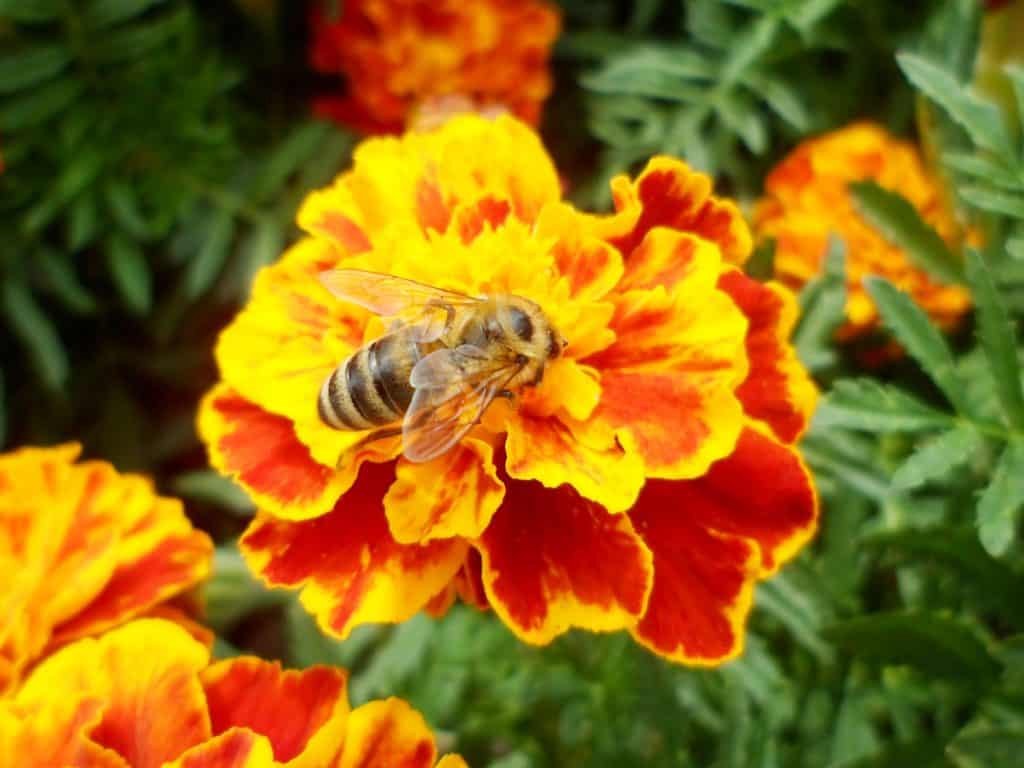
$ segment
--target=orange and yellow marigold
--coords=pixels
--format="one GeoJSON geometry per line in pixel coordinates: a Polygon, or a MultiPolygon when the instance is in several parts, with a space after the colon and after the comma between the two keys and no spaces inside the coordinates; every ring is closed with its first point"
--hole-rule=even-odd
{"type": "Polygon", "coordinates": [[[368,140],[356,149],[353,167],[327,189],[310,195],[298,216],[308,236],[257,277],[250,302],[223,333],[215,350],[223,380],[200,406],[199,427],[215,466],[238,479],[262,509],[240,542],[248,563],[268,584],[302,589],[301,599],[327,632],[344,637],[359,623],[403,621],[423,608],[442,613],[456,596],[493,611],[527,642],[544,643],[573,626],[602,631],[624,629],[665,657],[696,664],[715,664],[738,653],[754,583],[773,572],[810,538],[816,523],[816,495],[794,443],[806,425],[817,394],[787,340],[797,308],[786,288],[754,282],[738,269],[752,247],[749,233],[734,204],[712,196],[710,180],[675,159],[655,158],[637,179],[614,179],[615,214],[585,215],[561,200],[557,173],[535,133],[512,117],[461,116],[434,132],[368,140]],[[323,379],[352,351],[384,331],[380,320],[332,298],[316,279],[321,271],[341,266],[389,273],[468,293],[512,292],[540,304],[570,345],[548,368],[540,386],[522,391],[517,406],[499,400],[459,446],[436,460],[420,465],[401,458],[398,440],[361,443],[364,433],[334,431],[319,421],[316,398],[323,379]]]}
{"type": "Polygon", "coordinates": [[[311,59],[314,69],[329,74],[343,74],[347,82],[346,96],[322,98],[315,105],[317,112],[369,133],[400,131],[423,110],[431,113],[474,108],[482,111],[507,110],[532,124],[538,122],[542,105],[552,89],[552,79],[548,69],[548,52],[558,33],[559,19],[556,9],[545,0],[345,0],[336,19],[330,19],[325,9],[313,6],[311,59]]]}
{"type": "Polygon", "coordinates": [[[757,235],[776,239],[775,271],[778,278],[794,289],[820,274],[830,234],[836,234],[846,242],[847,293],[846,324],[840,335],[851,338],[877,328],[880,316],[861,282],[868,275],[883,276],[908,293],[942,327],[951,329],[970,308],[970,295],[964,287],[940,284],[913,263],[900,248],[886,240],[858,211],[847,187],[852,182],[869,180],[906,198],[949,245],[957,245],[964,234],[945,199],[942,185],[926,171],[917,150],[909,143],[894,138],[878,125],[859,123],[802,143],[770,172],[766,180],[765,195],[754,212],[757,235]]]}
{"type": "Polygon", "coordinates": [[[132,618],[156,612],[167,615],[177,612],[166,601],[199,583],[209,573],[213,547],[207,535],[192,528],[178,500],[157,496],[150,481],[140,476],[120,474],[104,461],[74,462],[80,450],[75,444],[51,448],[27,448],[0,455],[0,694],[11,688],[34,661],[67,642],[103,631],[132,618]]]}
{"type": "MultiPolygon", "coordinates": [[[[350,711],[344,672],[330,667],[314,667],[301,671],[283,671],[278,664],[247,656],[211,663],[208,649],[176,624],[156,619],[136,620],[94,639],[85,639],[69,645],[39,664],[16,693],[0,702],[0,765],[22,768],[374,768],[434,768],[437,753],[433,737],[422,716],[401,700],[374,701],[350,711]]],[[[437,762],[437,768],[466,768],[460,757],[452,755],[437,762]]]]}

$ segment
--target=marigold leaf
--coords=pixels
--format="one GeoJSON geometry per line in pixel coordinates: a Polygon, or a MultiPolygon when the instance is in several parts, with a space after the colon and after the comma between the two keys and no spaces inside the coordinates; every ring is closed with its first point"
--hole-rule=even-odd
{"type": "Polygon", "coordinates": [[[140,22],[114,32],[107,36],[102,47],[97,49],[97,53],[107,62],[138,59],[170,39],[183,29],[189,18],[187,10],[183,7],[165,14],[151,21],[140,22]]]}
{"type": "Polygon", "coordinates": [[[904,52],[897,55],[897,62],[911,83],[947,112],[949,116],[963,127],[976,145],[1008,158],[1014,155],[997,106],[978,98],[942,67],[919,55],[904,52]]]}
{"type": "Polygon", "coordinates": [[[86,24],[96,30],[116,24],[139,15],[157,5],[166,2],[166,0],[94,0],[88,6],[84,16],[86,24]]]}
{"type": "Polygon", "coordinates": [[[941,334],[911,297],[884,279],[872,276],[864,279],[865,288],[877,306],[885,324],[899,341],[932,379],[960,413],[969,413],[964,384],[958,375],[952,354],[941,334]]]}
{"type": "Polygon", "coordinates": [[[978,502],[977,517],[980,541],[986,550],[995,558],[1007,553],[1016,536],[1016,528],[1024,502],[1024,440],[1014,439],[1008,443],[994,471],[991,482],[983,492],[978,502]]]}
{"type": "Polygon", "coordinates": [[[71,252],[78,251],[92,242],[99,235],[99,207],[96,199],[93,195],[86,193],[78,196],[69,206],[67,222],[67,249],[71,252]]]}
{"type": "Polygon", "coordinates": [[[830,236],[821,276],[808,284],[800,294],[802,309],[799,323],[793,335],[793,341],[799,358],[811,371],[818,371],[835,364],[836,354],[832,336],[843,321],[846,299],[845,244],[838,237],[830,236]]]}
{"type": "Polygon", "coordinates": [[[52,293],[72,312],[78,314],[90,314],[96,310],[97,303],[92,294],[81,284],[75,271],[74,266],[67,254],[58,251],[54,249],[47,248],[37,255],[36,262],[43,287],[52,293]]]}
{"type": "Polygon", "coordinates": [[[959,768],[1015,768],[1020,765],[1021,755],[1024,755],[1024,727],[1018,726],[993,727],[989,726],[972,726],[960,732],[947,747],[949,754],[959,768]]]}
{"type": "Polygon", "coordinates": [[[990,158],[963,152],[948,152],[942,155],[943,163],[954,170],[963,174],[974,177],[981,181],[1011,190],[1021,189],[1021,180],[1003,165],[990,158]]]}
{"type": "Polygon", "coordinates": [[[820,427],[839,426],[873,432],[913,432],[953,426],[953,418],[948,414],[933,408],[912,395],[891,385],[881,383],[871,378],[838,380],[820,405],[815,415],[815,423],[820,427]]]}
{"type": "Polygon", "coordinates": [[[151,224],[146,219],[141,210],[137,195],[130,185],[122,182],[112,182],[104,188],[104,194],[108,209],[119,226],[135,240],[148,240],[153,234],[151,224]]]}
{"type": "Polygon", "coordinates": [[[116,234],[108,240],[106,250],[108,268],[112,279],[127,308],[135,314],[144,315],[152,306],[152,279],[144,254],[137,244],[122,235],[116,234]]]}
{"type": "Polygon", "coordinates": [[[17,22],[30,23],[47,22],[56,18],[62,7],[61,0],[0,0],[0,18],[6,18],[17,22]]]}
{"type": "Polygon", "coordinates": [[[857,617],[827,627],[822,634],[853,655],[888,665],[908,665],[934,677],[985,686],[993,682],[1000,670],[999,664],[976,634],[960,621],[939,614],[910,611],[902,611],[857,617]]]}
{"type": "Polygon", "coordinates": [[[8,326],[22,343],[42,382],[48,389],[59,390],[67,380],[69,368],[66,351],[53,324],[38,304],[26,284],[21,280],[14,277],[7,277],[0,284],[0,301],[8,326]]]}
{"type": "Polygon", "coordinates": [[[981,186],[964,186],[958,190],[962,197],[969,203],[982,210],[1019,219],[1024,219],[1024,196],[1015,195],[981,186]]]}
{"type": "Polygon", "coordinates": [[[64,77],[31,90],[15,99],[8,99],[0,108],[0,133],[14,133],[36,125],[67,109],[81,94],[83,87],[77,79],[70,77],[64,77]]]}
{"type": "Polygon", "coordinates": [[[289,598],[288,592],[268,589],[258,582],[244,562],[235,543],[218,546],[214,554],[214,564],[213,575],[203,588],[206,607],[206,614],[209,625],[219,633],[227,630],[240,619],[256,610],[286,602],[289,598]]]}
{"type": "Polygon", "coordinates": [[[922,219],[916,208],[900,194],[886,189],[871,181],[850,183],[849,189],[861,212],[885,239],[903,250],[915,264],[941,281],[948,283],[964,282],[961,265],[936,231],[922,219]]]}
{"type": "Polygon", "coordinates": [[[241,487],[229,478],[222,475],[214,470],[198,470],[180,475],[172,482],[172,490],[179,496],[215,505],[240,516],[252,516],[256,512],[254,503],[241,487]]]}
{"type": "Polygon", "coordinates": [[[227,258],[229,248],[234,232],[235,224],[231,211],[221,210],[216,213],[206,228],[203,243],[198,252],[189,262],[184,275],[184,292],[187,299],[191,301],[197,299],[206,292],[219,275],[227,258]]]}
{"type": "Polygon", "coordinates": [[[995,285],[993,275],[983,256],[974,249],[967,249],[967,273],[974,297],[978,321],[978,335],[986,356],[999,400],[1009,425],[1024,428],[1024,394],[1014,332],[1007,310],[995,285]]]}
{"type": "Polygon", "coordinates": [[[58,74],[71,61],[71,55],[64,47],[57,45],[47,45],[34,47],[0,56],[0,93],[11,93],[39,83],[58,74]]]}
{"type": "Polygon", "coordinates": [[[917,450],[897,468],[892,477],[893,487],[902,490],[908,490],[922,485],[931,480],[941,478],[956,467],[966,462],[982,443],[982,437],[969,425],[962,424],[927,442],[917,450]]]}
{"type": "Polygon", "coordinates": [[[272,198],[288,178],[310,159],[324,140],[326,136],[334,130],[330,124],[318,121],[311,121],[299,125],[277,147],[263,165],[249,186],[249,192],[253,200],[258,203],[263,203],[272,198]]]}

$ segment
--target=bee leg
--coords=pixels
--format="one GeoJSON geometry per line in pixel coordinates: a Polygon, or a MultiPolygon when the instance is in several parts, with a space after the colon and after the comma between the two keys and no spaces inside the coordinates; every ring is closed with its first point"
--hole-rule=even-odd
{"type": "Polygon", "coordinates": [[[402,434],[402,428],[400,427],[388,427],[376,430],[368,434],[354,445],[346,450],[339,458],[336,466],[340,467],[343,456],[353,449],[358,449],[373,442],[397,436],[402,434]]]}

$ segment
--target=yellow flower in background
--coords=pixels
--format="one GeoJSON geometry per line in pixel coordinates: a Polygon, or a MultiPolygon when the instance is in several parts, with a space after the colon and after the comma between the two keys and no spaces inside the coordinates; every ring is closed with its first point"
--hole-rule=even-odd
{"type": "Polygon", "coordinates": [[[400,132],[413,119],[432,121],[453,110],[477,109],[483,112],[508,111],[533,124],[538,123],[542,105],[553,87],[548,65],[549,50],[560,30],[557,8],[544,0],[345,0],[336,20],[314,3],[310,59],[316,71],[346,77],[345,96],[325,96],[315,103],[316,112],[367,133],[400,132]]]}
{"type": "MultiPolygon", "coordinates": [[[[437,751],[432,734],[421,715],[400,699],[374,701],[350,711],[344,670],[319,666],[300,671],[284,671],[278,664],[247,656],[211,663],[208,649],[175,623],[142,618],[97,637],[70,644],[39,664],[15,694],[0,702],[0,766],[24,768],[374,768],[434,768],[437,751]]],[[[437,768],[466,768],[461,758],[453,755],[441,760],[437,768]]]]}
{"type": "Polygon", "coordinates": [[[11,688],[34,662],[57,647],[152,612],[174,617],[178,612],[166,602],[201,582],[209,575],[213,547],[207,535],[192,528],[179,500],[157,496],[150,480],[136,475],[121,475],[108,463],[97,461],[74,463],[80,450],[76,444],[50,448],[26,448],[0,455],[0,693],[11,688]]]}
{"type": "Polygon", "coordinates": [[[786,288],[753,282],[736,267],[750,254],[751,237],[735,206],[712,195],[710,179],[669,158],[655,158],[638,178],[619,177],[612,184],[617,211],[608,217],[583,214],[561,200],[557,172],[535,133],[509,115],[492,120],[462,115],[434,132],[367,140],[355,152],[353,167],[327,189],[310,195],[298,216],[308,236],[257,277],[250,302],[222,334],[215,352],[223,380],[200,406],[199,428],[215,467],[239,480],[262,510],[240,543],[248,563],[268,584],[302,589],[301,600],[330,634],[343,637],[361,623],[404,621],[422,608],[440,614],[456,596],[493,611],[525,642],[545,643],[574,626],[596,631],[629,630],[639,641],[674,661],[713,665],[739,653],[754,584],[795,554],[815,531],[817,507],[813,485],[793,443],[805,427],[817,393],[787,342],[797,310],[786,288]],[[473,295],[504,291],[535,301],[569,344],[547,367],[540,385],[521,389],[517,406],[499,399],[453,450],[424,464],[405,459],[398,439],[362,442],[366,434],[328,428],[317,411],[321,384],[341,361],[386,330],[378,317],[330,295],[317,277],[337,266],[387,273],[473,295]]]}
{"type": "Polygon", "coordinates": [[[765,194],[755,210],[754,224],[757,236],[776,239],[775,276],[795,290],[821,273],[829,235],[835,233],[846,242],[847,293],[846,322],[840,336],[851,338],[877,328],[879,315],[861,280],[870,274],[884,277],[906,292],[943,328],[953,328],[970,308],[970,293],[961,286],[941,284],[912,263],[901,249],[887,241],[859,212],[847,188],[848,183],[869,180],[906,198],[949,245],[957,248],[964,234],[946,200],[941,184],[926,171],[916,147],[895,138],[877,125],[859,123],[802,143],[770,172],[765,182],[765,194]]]}

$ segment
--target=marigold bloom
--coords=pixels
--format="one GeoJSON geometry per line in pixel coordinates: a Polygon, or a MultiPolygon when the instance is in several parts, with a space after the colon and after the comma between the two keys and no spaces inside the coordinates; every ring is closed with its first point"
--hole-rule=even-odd
{"type": "Polygon", "coordinates": [[[531,123],[539,121],[541,106],[551,91],[552,79],[548,70],[548,52],[559,31],[559,16],[554,6],[543,0],[345,0],[338,19],[330,20],[322,9],[313,6],[311,62],[316,71],[346,75],[347,95],[320,99],[315,106],[316,112],[369,133],[401,131],[420,108],[432,109],[436,98],[452,96],[466,98],[482,111],[503,108],[531,123]]]}
{"type": "Polygon", "coordinates": [[[0,456],[0,694],[16,683],[26,668],[43,655],[72,640],[101,632],[125,621],[155,611],[177,616],[180,612],[165,602],[200,582],[209,574],[213,547],[207,535],[192,528],[179,500],[157,496],[150,481],[138,475],[121,475],[109,464],[97,461],[74,463],[80,449],[76,444],[50,448],[25,448],[0,456]]]}
{"type": "MultiPolygon", "coordinates": [[[[300,671],[283,671],[278,664],[247,656],[211,663],[208,649],[179,626],[163,620],[143,619],[67,646],[39,664],[14,695],[0,702],[0,766],[15,765],[2,760],[17,755],[17,768],[273,768],[433,768],[436,757],[435,741],[423,717],[402,700],[374,701],[350,711],[344,670],[319,666],[300,671]]],[[[448,755],[437,768],[466,768],[460,757],[448,755]]]]}
{"type": "Polygon", "coordinates": [[[912,263],[902,250],[889,242],[860,214],[846,186],[852,182],[870,180],[905,197],[949,245],[958,245],[963,233],[945,200],[940,183],[928,174],[915,147],[893,137],[877,125],[859,123],[802,143],[770,172],[765,183],[765,196],[754,211],[757,236],[776,238],[775,275],[794,290],[820,274],[830,234],[835,233],[846,241],[847,293],[846,324],[839,335],[849,338],[876,329],[880,316],[861,282],[868,275],[882,275],[909,294],[942,328],[954,327],[970,306],[970,293],[961,286],[942,285],[912,263]]]}
{"type": "Polygon", "coordinates": [[[711,196],[710,179],[669,158],[655,158],[635,182],[621,176],[612,183],[618,210],[611,216],[584,215],[561,201],[557,173],[534,132],[511,117],[462,116],[432,133],[366,141],[356,150],[353,168],[327,189],[309,196],[298,217],[308,236],[256,279],[250,303],[221,335],[216,352],[223,380],[200,406],[199,426],[215,467],[237,478],[262,508],[240,543],[250,565],[269,585],[303,588],[301,599],[327,632],[343,637],[362,622],[401,622],[422,608],[441,613],[457,594],[475,605],[492,608],[521,639],[543,644],[571,627],[632,631],[638,640],[674,660],[713,664],[738,653],[753,584],[794,554],[814,530],[817,501],[807,472],[792,444],[804,428],[816,394],[787,341],[796,313],[793,297],[782,286],[758,284],[734,266],[750,254],[750,235],[735,206],[711,196]],[[320,271],[341,265],[398,275],[472,294],[504,290],[537,301],[570,344],[547,368],[541,386],[523,390],[517,407],[498,401],[462,443],[443,457],[419,465],[401,458],[397,440],[358,445],[364,433],[334,431],[319,421],[316,398],[324,378],[352,351],[383,332],[381,321],[332,298],[316,279],[320,271]]]}

